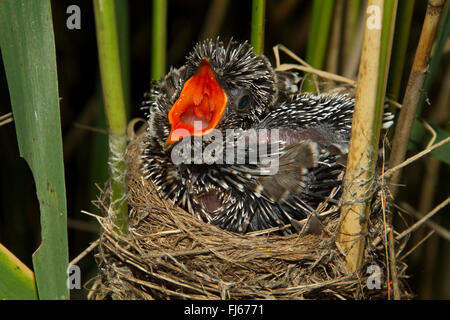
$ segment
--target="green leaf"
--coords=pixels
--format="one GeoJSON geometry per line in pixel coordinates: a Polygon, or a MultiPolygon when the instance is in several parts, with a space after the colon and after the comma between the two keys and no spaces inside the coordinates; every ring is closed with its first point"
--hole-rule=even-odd
{"type": "Polygon", "coordinates": [[[0,246],[0,300],[18,300],[16,299],[25,300],[33,300],[37,299],[37,293],[35,284],[35,280],[33,272],[6,248],[1,243],[0,246]]]}
{"type": "Polygon", "coordinates": [[[0,24],[2,28],[0,35],[0,43],[10,95],[20,153],[30,166],[35,181],[41,216],[41,245],[34,254],[33,263],[38,291],[39,299],[67,299],[69,295],[67,284],[68,255],[67,234],[66,200],[63,161],[55,48],[50,1],[46,0],[35,1],[21,0],[1,0],[0,5],[0,24]]]}

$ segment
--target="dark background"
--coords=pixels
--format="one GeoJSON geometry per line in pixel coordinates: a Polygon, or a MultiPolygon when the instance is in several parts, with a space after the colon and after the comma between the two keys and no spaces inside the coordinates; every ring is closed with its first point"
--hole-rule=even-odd
{"type": "MultiPolygon", "coordinates": [[[[91,203],[98,194],[95,182],[101,187],[107,178],[106,160],[107,154],[107,140],[101,94],[92,1],[54,1],[52,7],[58,69],[59,87],[66,181],[70,261],[96,239],[98,227],[94,219],[82,213],[81,210],[100,213],[91,203]],[[81,7],[81,30],[69,30],[66,26],[66,7],[75,3],[81,7]]],[[[31,256],[40,243],[39,207],[36,198],[35,188],[31,173],[25,162],[19,155],[15,133],[14,122],[0,128],[0,241],[31,268],[31,256]]],[[[220,35],[221,40],[228,41],[231,37],[239,41],[250,40],[251,1],[228,1],[222,23],[217,18],[212,25],[207,25],[209,10],[213,1],[194,1],[168,0],[167,66],[182,66],[185,57],[197,41],[207,36],[220,35]]],[[[135,1],[129,1],[130,96],[128,101],[130,118],[143,116],[139,107],[144,92],[149,89],[151,46],[151,1],[135,1]]],[[[268,0],[266,10],[265,53],[273,63],[272,46],[282,43],[303,58],[308,35],[312,1],[307,0],[268,0]]],[[[423,246],[410,256],[408,273],[412,290],[421,298],[450,298],[450,244],[434,234],[423,246]]],[[[423,178],[426,174],[425,161],[418,161],[404,171],[406,188],[402,190],[398,201],[407,201],[413,208],[418,208],[422,192],[423,178]]],[[[423,21],[426,0],[417,0],[412,26],[405,75],[409,72],[423,21]]],[[[434,187],[432,208],[449,194],[449,167],[441,164],[440,177],[434,187]]],[[[11,111],[7,84],[2,62],[0,65],[0,116],[11,111]]],[[[94,258],[90,255],[79,263],[82,271],[82,283],[96,275],[94,258]]],[[[446,68],[441,68],[429,96],[430,100],[437,99],[446,68]]],[[[448,214],[441,213],[434,219],[448,229],[450,225],[448,214]]],[[[85,298],[86,292],[82,290],[74,290],[70,293],[74,299],[85,298]]],[[[442,66],[449,65],[449,53],[443,56],[442,66]]],[[[410,245],[417,243],[420,238],[413,238],[410,245]]],[[[431,113],[429,106],[424,113],[431,113]]]]}

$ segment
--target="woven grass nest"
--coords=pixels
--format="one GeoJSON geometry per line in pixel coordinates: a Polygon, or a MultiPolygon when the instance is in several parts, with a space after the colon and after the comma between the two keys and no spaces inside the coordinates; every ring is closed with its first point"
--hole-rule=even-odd
{"type": "MultiPolygon", "coordinates": [[[[320,235],[298,233],[287,236],[281,236],[268,233],[244,235],[226,231],[198,220],[173,204],[170,200],[166,201],[159,196],[151,182],[142,178],[139,157],[144,135],[139,135],[131,140],[127,154],[129,199],[129,232],[126,237],[116,233],[107,214],[106,191],[100,203],[106,216],[98,219],[102,230],[96,258],[98,262],[100,275],[90,294],[90,299],[385,299],[392,296],[393,283],[387,274],[392,267],[386,257],[387,247],[381,201],[385,193],[377,191],[372,207],[366,240],[362,272],[358,275],[346,275],[345,260],[337,242],[340,219],[338,207],[332,208],[332,213],[328,212],[320,235]],[[369,274],[364,274],[370,265],[379,266],[381,271],[381,289],[369,289],[367,285],[369,274]]],[[[397,286],[402,298],[410,297],[405,288],[405,264],[397,259],[395,263],[397,286]]]]}

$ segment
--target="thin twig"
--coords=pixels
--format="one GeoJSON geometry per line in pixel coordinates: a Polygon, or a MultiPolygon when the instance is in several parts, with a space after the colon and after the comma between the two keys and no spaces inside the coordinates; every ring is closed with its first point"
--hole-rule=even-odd
{"type": "Polygon", "coordinates": [[[437,137],[437,133],[436,132],[431,126],[428,122],[422,119],[420,119],[420,120],[426,129],[430,132],[432,136],[429,141],[426,147],[426,149],[432,146],[434,143],[437,137]]]}
{"type": "MultiPolygon", "coordinates": [[[[314,74],[322,78],[338,82],[345,83],[353,87],[356,87],[357,82],[354,80],[344,76],[314,68],[305,61],[296,55],[282,44],[275,45],[273,48],[275,59],[276,71],[283,71],[295,69],[301,71],[314,74]],[[300,65],[292,64],[281,64],[280,61],[279,52],[280,50],[285,53],[290,57],[300,63],[300,65]]],[[[402,104],[392,99],[385,97],[385,101],[398,109],[402,109],[402,104]]]]}
{"type": "Polygon", "coordinates": [[[287,54],[290,57],[298,62],[302,65],[306,67],[312,67],[307,62],[299,57],[293,52],[282,44],[279,44],[273,47],[273,49],[276,63],[276,67],[278,67],[282,64],[280,64],[279,51],[280,50],[287,54]]]}
{"type": "Polygon", "coordinates": [[[69,266],[75,265],[76,264],[88,254],[99,244],[100,239],[98,239],[92,243],[82,252],[75,258],[69,263],[69,266]]]}
{"type": "Polygon", "coordinates": [[[393,106],[394,106],[399,109],[403,108],[402,107],[402,104],[401,104],[398,102],[394,100],[387,97],[386,96],[385,101],[393,106]]]}
{"type": "Polygon", "coordinates": [[[0,121],[2,121],[6,119],[10,118],[14,115],[11,114],[13,113],[11,112],[8,113],[2,116],[0,116],[0,121]]]}
{"type": "Polygon", "coordinates": [[[101,283],[101,281],[100,277],[97,277],[93,285],[89,290],[89,292],[87,296],[87,300],[91,300],[93,295],[93,293],[94,295],[97,288],[101,283]]]}
{"type": "Polygon", "coordinates": [[[396,166],[388,170],[384,173],[385,177],[389,177],[393,174],[398,170],[406,166],[424,156],[436,149],[450,142],[450,137],[446,137],[448,138],[444,139],[430,147],[415,155],[409,158],[403,162],[396,166]]]}
{"type": "Polygon", "coordinates": [[[402,256],[398,259],[403,260],[410,254],[414,251],[424,242],[432,235],[436,232],[433,230],[432,230],[421,240],[412,248],[402,256]]]}
{"type": "Polygon", "coordinates": [[[437,206],[431,211],[423,217],[417,222],[409,228],[401,233],[395,238],[398,240],[402,239],[405,236],[414,231],[418,228],[443,208],[450,203],[450,197],[449,197],[437,206]]]}
{"type": "MultiPolygon", "coordinates": [[[[450,241],[450,231],[446,229],[438,224],[430,220],[429,221],[425,221],[425,225],[431,229],[433,229],[436,233],[437,234],[448,241],[450,241]]],[[[422,218],[422,214],[415,210],[412,206],[405,202],[404,201],[401,205],[407,213],[418,219],[418,220],[422,218]]]]}
{"type": "Polygon", "coordinates": [[[94,225],[93,226],[90,222],[84,221],[80,219],[68,218],[67,221],[68,228],[69,228],[85,232],[88,232],[98,234],[98,226],[94,225]]]}
{"type": "Polygon", "coordinates": [[[103,134],[107,135],[108,134],[107,130],[99,128],[98,128],[91,126],[80,123],[74,123],[73,126],[77,128],[89,131],[103,134]]]}
{"type": "Polygon", "coordinates": [[[0,116],[0,127],[7,124],[12,122],[14,121],[12,113],[10,113],[12,112],[8,113],[2,116],[0,116]]]}
{"type": "Polygon", "coordinates": [[[144,118],[141,118],[137,117],[139,118],[134,118],[129,121],[127,128],[127,136],[130,141],[136,139],[137,136],[142,133],[142,128],[146,128],[144,130],[148,127],[147,122],[144,118]],[[135,127],[137,123],[139,123],[140,122],[144,124],[136,131],[135,132],[135,127]]]}
{"type": "Polygon", "coordinates": [[[12,112],[10,112],[1,116],[0,117],[0,121],[4,120],[8,118],[12,117],[12,112]]]}
{"type": "Polygon", "coordinates": [[[283,71],[295,69],[298,70],[308,73],[316,74],[320,77],[328,79],[335,81],[344,83],[348,84],[352,86],[356,86],[356,82],[355,81],[342,76],[337,75],[332,73],[320,70],[312,67],[302,66],[294,64],[281,64],[280,66],[275,69],[278,71],[283,71]]]}

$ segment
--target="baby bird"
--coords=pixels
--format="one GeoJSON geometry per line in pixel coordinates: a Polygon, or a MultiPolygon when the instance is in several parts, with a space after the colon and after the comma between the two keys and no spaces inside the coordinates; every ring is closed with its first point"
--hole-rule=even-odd
{"type": "MultiPolygon", "coordinates": [[[[281,226],[306,217],[314,211],[318,204],[326,199],[333,188],[340,185],[345,165],[350,137],[354,100],[346,95],[327,95],[297,94],[299,77],[295,73],[275,71],[265,56],[255,54],[249,44],[230,41],[226,46],[218,40],[206,40],[197,44],[187,57],[185,65],[177,69],[173,68],[160,82],[154,84],[143,105],[148,117],[148,129],[142,153],[144,178],[152,180],[160,193],[196,217],[226,230],[243,233],[281,226]]],[[[293,230],[285,229],[285,233],[293,230]]]]}

